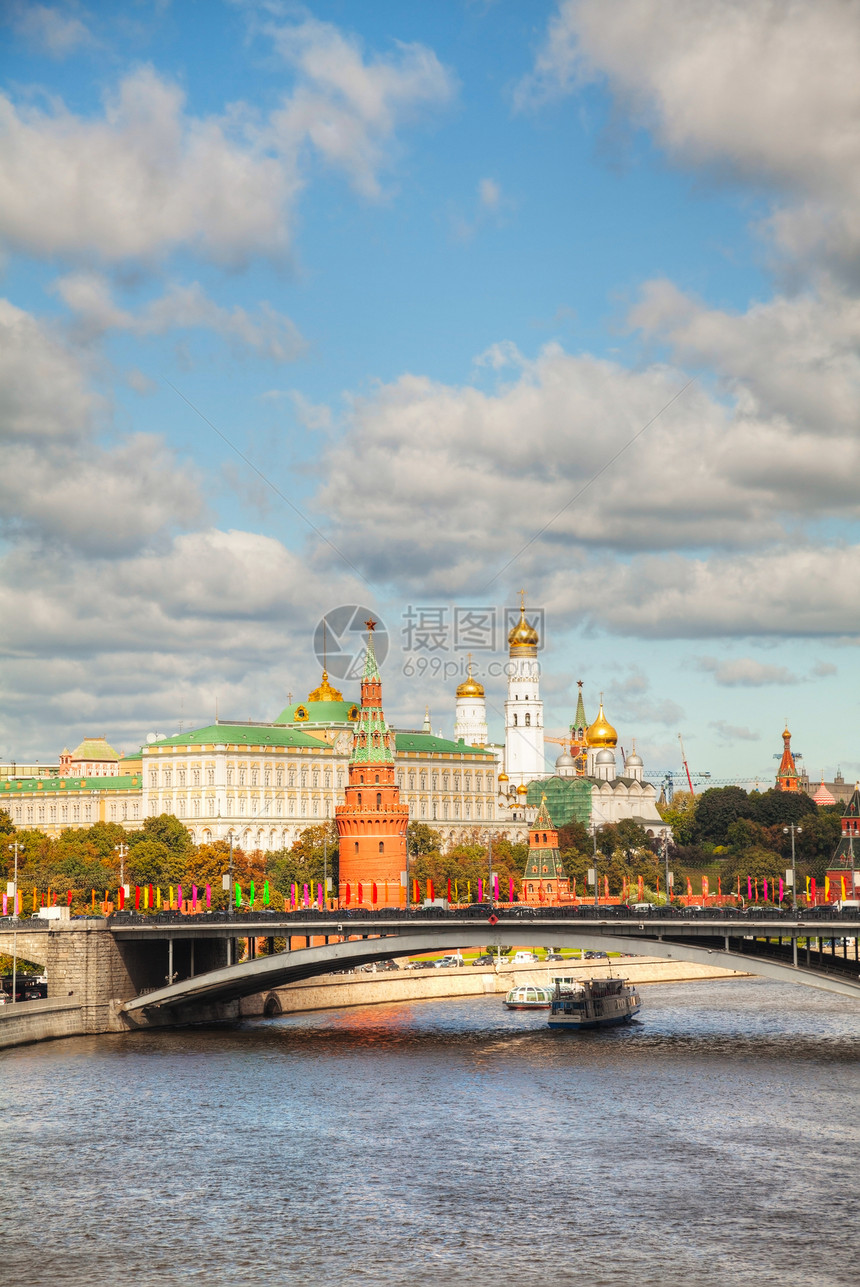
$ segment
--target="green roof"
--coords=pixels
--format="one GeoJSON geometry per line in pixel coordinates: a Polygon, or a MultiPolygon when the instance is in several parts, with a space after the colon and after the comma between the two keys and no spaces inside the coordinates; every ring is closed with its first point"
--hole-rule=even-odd
{"type": "Polygon", "coordinates": [[[117,775],[119,776],[68,777],[16,779],[0,781],[0,794],[7,796],[35,792],[58,792],[67,793],[98,790],[116,791],[141,789],[141,775],[117,775]]]}
{"type": "Polygon", "coordinates": [[[360,707],[355,702],[343,701],[314,702],[306,701],[292,704],[284,708],[275,721],[277,725],[312,724],[329,726],[334,725],[352,725],[357,720],[360,707]],[[308,720],[298,720],[295,713],[300,710],[307,711],[308,720]]]}
{"type": "Polygon", "coordinates": [[[396,751],[401,752],[465,754],[471,754],[492,757],[493,751],[485,747],[468,745],[462,740],[455,742],[430,734],[414,732],[396,732],[396,751]]]}
{"type": "Polygon", "coordinates": [[[588,779],[578,777],[568,778],[554,776],[550,778],[537,780],[528,783],[527,798],[528,807],[538,807],[541,803],[542,797],[546,795],[546,805],[553,826],[557,828],[575,820],[587,825],[591,820],[591,801],[592,785],[588,779]]]}
{"type": "Polygon", "coordinates": [[[265,725],[221,723],[182,733],[150,744],[142,750],[168,746],[232,744],[246,744],[250,746],[314,747],[320,749],[328,748],[328,744],[322,739],[303,732],[295,728],[275,727],[265,725]]]}
{"type": "Polygon", "coordinates": [[[108,744],[105,738],[88,738],[83,740],[71,754],[73,760],[112,762],[119,761],[121,757],[117,751],[108,744]]]}

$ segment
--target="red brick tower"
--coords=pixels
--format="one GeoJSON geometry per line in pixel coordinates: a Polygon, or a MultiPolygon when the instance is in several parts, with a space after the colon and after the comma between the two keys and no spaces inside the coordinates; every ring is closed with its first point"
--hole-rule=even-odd
{"type": "Polygon", "coordinates": [[[801,789],[800,784],[800,778],[796,767],[795,756],[791,749],[791,734],[786,725],[783,735],[784,749],[778,771],[775,789],[788,792],[797,792],[801,789]]]}
{"type": "Polygon", "coordinates": [[[372,905],[374,884],[377,902],[382,905],[400,903],[401,873],[406,869],[408,806],[401,803],[394,768],[395,735],[388,729],[382,708],[381,681],[373,646],[374,621],[368,621],[367,653],[361,687],[361,707],[355,731],[344,804],[335,809],[335,819],[339,837],[339,898],[342,907],[346,904],[348,885],[350,904],[360,901],[363,905],[372,905]]]}
{"type": "Polygon", "coordinates": [[[559,852],[558,830],[553,826],[546,804],[546,798],[544,794],[536,820],[529,827],[529,854],[523,878],[523,901],[530,904],[558,902],[560,898],[566,900],[569,895],[569,881],[565,873],[559,852]]]}

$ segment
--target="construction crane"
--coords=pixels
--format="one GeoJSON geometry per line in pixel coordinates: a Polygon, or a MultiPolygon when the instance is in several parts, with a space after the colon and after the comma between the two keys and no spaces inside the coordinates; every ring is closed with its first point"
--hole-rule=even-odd
{"type": "Polygon", "coordinates": [[[688,783],[691,795],[695,796],[695,791],[687,760],[683,742],[681,734],[679,732],[678,737],[680,745],[683,766],[686,773],[688,783]]]}

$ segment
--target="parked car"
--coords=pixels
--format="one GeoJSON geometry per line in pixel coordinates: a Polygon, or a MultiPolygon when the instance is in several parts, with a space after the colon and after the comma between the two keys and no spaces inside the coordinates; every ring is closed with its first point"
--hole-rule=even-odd
{"type": "Polygon", "coordinates": [[[464,960],[461,954],[451,954],[443,957],[432,963],[435,968],[452,968],[464,965],[464,960]]]}
{"type": "Polygon", "coordinates": [[[495,957],[491,954],[482,954],[475,958],[472,963],[475,966],[483,966],[493,965],[495,961],[495,957]]]}
{"type": "Polygon", "coordinates": [[[561,952],[548,952],[546,959],[549,961],[561,961],[565,959],[561,952]]]}
{"type": "Polygon", "coordinates": [[[533,963],[538,961],[537,954],[531,951],[521,950],[516,952],[512,958],[510,958],[510,963],[516,965],[533,963]]]}
{"type": "Polygon", "coordinates": [[[390,959],[378,963],[377,968],[381,971],[399,971],[400,967],[396,961],[390,959]]]}
{"type": "Polygon", "coordinates": [[[585,952],[584,959],[599,959],[608,957],[606,951],[592,951],[590,950],[585,952]]]}

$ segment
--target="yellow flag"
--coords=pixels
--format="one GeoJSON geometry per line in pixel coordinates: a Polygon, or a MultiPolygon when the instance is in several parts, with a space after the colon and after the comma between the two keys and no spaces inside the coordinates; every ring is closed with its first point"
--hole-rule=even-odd
{"type": "Polygon", "coordinates": [[[810,895],[810,878],[808,875],[806,878],[806,895],[808,899],[810,895]]]}
{"type": "Polygon", "coordinates": [[[160,887],[157,887],[156,892],[156,901],[157,909],[161,910],[162,904],[162,897],[160,887]]]}
{"type": "Polygon", "coordinates": [[[459,902],[458,889],[458,883],[455,879],[454,884],[454,888],[455,902],[459,902]]]}
{"type": "Polygon", "coordinates": [[[471,893],[471,884],[469,880],[467,883],[467,900],[470,904],[472,900],[471,893]]]}
{"type": "Polygon", "coordinates": [[[172,886],[169,886],[169,904],[171,911],[173,908],[174,891],[172,886]]]}
{"type": "Polygon", "coordinates": [[[825,876],[825,900],[828,901],[830,896],[830,880],[829,876],[825,876]]]}
{"type": "Polygon", "coordinates": [[[840,877],[841,882],[842,898],[844,901],[846,898],[846,886],[845,879],[844,875],[840,877]]]}

